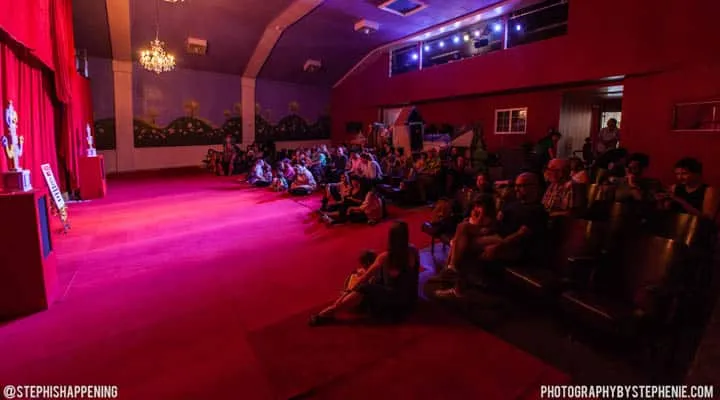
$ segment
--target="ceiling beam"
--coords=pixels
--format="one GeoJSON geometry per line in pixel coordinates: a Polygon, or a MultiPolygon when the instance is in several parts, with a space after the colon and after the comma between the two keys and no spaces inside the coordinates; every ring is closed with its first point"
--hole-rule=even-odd
{"type": "Polygon", "coordinates": [[[131,61],[132,59],[130,11],[130,0],[106,0],[106,5],[113,59],[121,61],[131,61]]]}
{"type": "Polygon", "coordinates": [[[252,55],[244,72],[243,77],[250,78],[256,78],[285,30],[290,26],[301,19],[324,2],[324,0],[295,0],[292,4],[268,24],[252,55]]]}

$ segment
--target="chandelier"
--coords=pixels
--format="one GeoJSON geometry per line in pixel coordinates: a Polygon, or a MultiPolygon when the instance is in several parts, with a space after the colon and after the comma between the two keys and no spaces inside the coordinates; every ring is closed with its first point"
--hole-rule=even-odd
{"type": "Polygon", "coordinates": [[[140,57],[139,62],[144,69],[157,74],[172,71],[175,67],[175,57],[166,51],[163,43],[156,37],[156,39],[150,42],[150,48],[142,51],[140,57]]]}
{"type": "Polygon", "coordinates": [[[156,35],[154,40],[150,42],[150,49],[141,50],[139,62],[142,67],[146,70],[158,74],[171,71],[175,68],[175,57],[166,51],[164,42],[159,40],[159,29],[160,25],[159,18],[159,1],[156,1],[156,35]]]}

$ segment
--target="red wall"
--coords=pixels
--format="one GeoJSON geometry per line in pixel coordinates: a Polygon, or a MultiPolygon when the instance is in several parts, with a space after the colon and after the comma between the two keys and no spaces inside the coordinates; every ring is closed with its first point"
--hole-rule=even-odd
{"type": "Polygon", "coordinates": [[[623,145],[629,149],[647,152],[651,157],[650,173],[669,183],[672,179],[672,166],[680,157],[691,156],[699,158],[704,164],[706,180],[716,185],[720,185],[720,132],[706,133],[672,132],[673,105],[677,103],[705,100],[720,100],[720,62],[713,64],[704,64],[697,66],[640,78],[631,78],[626,80],[623,102],[623,145]]]}
{"type": "Polygon", "coordinates": [[[536,141],[546,134],[549,128],[558,128],[562,91],[539,91],[512,95],[506,95],[486,97],[478,97],[469,99],[441,101],[417,105],[417,108],[426,123],[439,125],[445,123],[457,126],[473,123],[480,122],[483,128],[488,149],[494,151],[504,147],[516,147],[527,141],[536,141]],[[528,107],[527,135],[494,135],[494,126],[495,110],[498,109],[524,107],[528,107]]]}
{"type": "Polygon", "coordinates": [[[720,12],[720,0],[575,0],[570,3],[569,30],[566,36],[493,53],[466,60],[388,78],[388,54],[383,54],[351,75],[333,90],[331,110],[333,122],[333,140],[346,140],[345,123],[349,121],[369,122],[377,118],[377,108],[384,105],[412,104],[420,101],[435,100],[419,106],[424,118],[431,122],[467,123],[482,120],[490,147],[513,144],[524,139],[492,135],[493,109],[516,105],[529,107],[528,139],[534,140],[551,126],[557,126],[561,95],[553,91],[533,92],[533,87],[594,81],[607,77],[626,75],[623,111],[623,138],[629,149],[648,152],[652,159],[651,171],[667,178],[673,161],[686,154],[695,154],[704,160],[710,179],[720,183],[720,175],[710,163],[710,148],[719,144],[713,135],[680,136],[669,131],[674,102],[702,100],[720,96],[720,33],[716,19],[720,12]],[[458,95],[485,94],[527,88],[527,93],[460,100],[446,100],[458,95]]]}

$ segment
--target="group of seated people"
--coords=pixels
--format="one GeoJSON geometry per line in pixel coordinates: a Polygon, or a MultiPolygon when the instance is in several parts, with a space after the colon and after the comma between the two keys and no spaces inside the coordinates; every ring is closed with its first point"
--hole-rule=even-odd
{"type": "Polygon", "coordinates": [[[480,175],[475,189],[454,202],[465,218],[458,226],[448,212],[436,208],[436,216],[425,231],[433,235],[448,233],[454,238],[450,241],[450,252],[446,269],[456,273],[457,285],[435,292],[440,297],[458,297],[463,295],[464,275],[484,262],[507,261],[523,261],[542,253],[549,222],[555,217],[578,216],[587,211],[588,203],[599,201],[634,204],[633,210],[661,210],[669,212],[689,214],[713,222],[717,216],[720,200],[715,189],[702,181],[702,164],[694,158],[683,158],[675,164],[676,183],[664,190],[659,181],[643,176],[650,159],[644,154],[629,154],[621,152],[621,156],[595,173],[596,191],[588,190],[588,173],[580,174],[574,168],[574,162],[554,158],[546,166],[543,179],[535,173],[522,173],[513,183],[514,193],[508,190],[506,181],[493,188],[487,182],[487,177],[480,175]]]}

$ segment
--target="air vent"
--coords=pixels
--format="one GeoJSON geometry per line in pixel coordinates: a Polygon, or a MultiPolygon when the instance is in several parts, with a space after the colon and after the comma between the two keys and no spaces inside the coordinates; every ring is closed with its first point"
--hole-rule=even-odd
{"type": "Polygon", "coordinates": [[[188,54],[197,55],[205,55],[207,51],[207,40],[189,37],[186,42],[186,50],[188,54]]]}
{"type": "Polygon", "coordinates": [[[419,0],[390,0],[384,2],[378,6],[379,9],[398,15],[405,17],[409,16],[418,12],[426,8],[427,4],[423,1],[419,0]]]}

